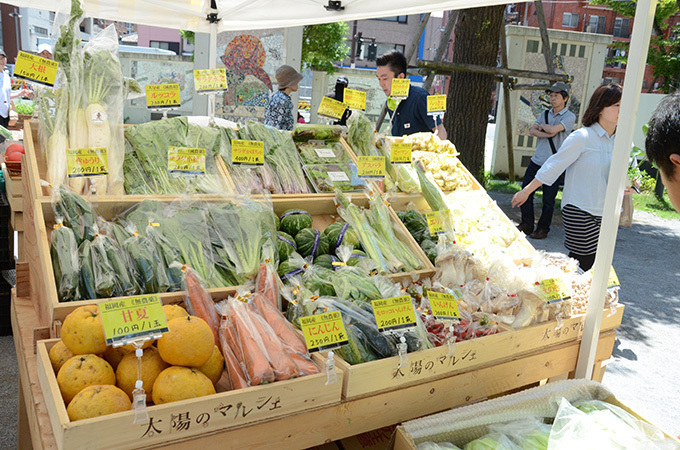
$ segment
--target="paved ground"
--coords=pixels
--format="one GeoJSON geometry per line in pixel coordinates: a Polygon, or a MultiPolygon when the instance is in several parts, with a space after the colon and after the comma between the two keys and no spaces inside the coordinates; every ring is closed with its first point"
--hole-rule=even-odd
{"type": "MultiPolygon", "coordinates": [[[[680,220],[668,220],[637,210],[634,214],[634,222],[631,228],[619,227],[613,264],[621,283],[620,300],[626,307],[622,323],[614,349],[612,361],[608,366],[603,382],[619,399],[648,420],[675,436],[680,435],[680,384],[676,378],[680,368],[680,220]]],[[[568,253],[563,246],[564,230],[559,216],[554,218],[552,230],[546,240],[530,240],[536,249],[568,253]]],[[[507,215],[518,224],[520,217],[519,209],[510,207],[511,194],[489,193],[507,215]]],[[[538,200],[534,209],[540,214],[538,200]]]]}
{"type": "Polygon", "coordinates": [[[0,338],[0,431],[0,449],[13,449],[17,447],[17,416],[18,412],[17,395],[17,363],[14,344],[12,336],[4,336],[0,338]]]}

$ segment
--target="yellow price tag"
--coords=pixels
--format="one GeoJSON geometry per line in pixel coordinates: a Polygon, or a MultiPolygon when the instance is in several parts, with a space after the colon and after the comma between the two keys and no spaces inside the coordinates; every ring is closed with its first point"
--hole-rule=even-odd
{"type": "Polygon", "coordinates": [[[366,92],[357,90],[348,89],[344,89],[344,95],[343,102],[351,109],[365,111],[366,107],[366,92]]]}
{"type": "Polygon", "coordinates": [[[436,236],[444,233],[448,231],[452,231],[450,224],[450,210],[443,210],[441,211],[435,211],[426,213],[426,218],[430,232],[431,236],[436,236]]]}
{"type": "Polygon", "coordinates": [[[613,267],[613,265],[610,269],[610,272],[608,280],[608,288],[619,287],[620,287],[620,282],[616,273],[613,267]]]}
{"type": "Polygon", "coordinates": [[[417,323],[414,309],[411,298],[408,294],[403,296],[390,298],[379,300],[373,300],[372,305],[378,329],[381,332],[387,332],[402,329],[406,329],[415,327],[417,323]]]}
{"type": "Polygon", "coordinates": [[[379,178],[385,176],[385,156],[358,156],[358,176],[365,178],[379,178]]]}
{"type": "Polygon", "coordinates": [[[391,151],[390,154],[390,159],[391,163],[399,164],[400,163],[406,163],[410,164],[412,160],[412,143],[394,142],[390,144],[391,151]]]}
{"type": "Polygon", "coordinates": [[[459,300],[457,296],[451,294],[431,291],[427,291],[428,298],[433,315],[440,320],[454,320],[459,321],[461,317],[457,304],[458,300],[459,300]]]}
{"type": "Polygon", "coordinates": [[[550,279],[542,280],[539,284],[540,288],[543,293],[548,304],[554,303],[570,299],[571,295],[564,281],[560,278],[552,278],[550,279]]]}
{"type": "Polygon", "coordinates": [[[390,97],[403,98],[409,97],[408,96],[410,85],[410,78],[393,78],[392,81],[390,97]]]}
{"type": "Polygon", "coordinates": [[[226,90],[228,90],[226,74],[226,69],[202,69],[194,70],[194,84],[196,92],[201,93],[207,93],[226,90]]]}
{"type": "Polygon", "coordinates": [[[107,148],[78,148],[76,149],[67,149],[67,163],[68,177],[72,178],[89,176],[102,175],[108,174],[108,169],[107,148]]]}
{"type": "Polygon", "coordinates": [[[431,113],[438,112],[442,112],[446,111],[446,95],[427,95],[427,112],[431,113]]]}
{"type": "Polygon", "coordinates": [[[17,57],[14,72],[17,77],[26,79],[48,86],[53,87],[56,79],[59,63],[36,55],[20,51],[17,57]]]}
{"type": "Polygon", "coordinates": [[[162,84],[158,85],[145,85],[147,108],[172,108],[181,106],[179,84],[162,84]]]}
{"type": "Polygon", "coordinates": [[[161,300],[158,294],[149,294],[101,302],[98,305],[107,344],[111,345],[115,343],[125,343],[146,337],[153,338],[168,331],[168,327],[161,300]]]}
{"type": "Polygon", "coordinates": [[[205,174],[206,158],[206,149],[202,148],[172,147],[169,147],[168,152],[168,172],[173,173],[198,174],[205,174]]]}
{"type": "Polygon", "coordinates": [[[341,313],[338,310],[333,312],[305,317],[300,317],[300,323],[307,347],[310,352],[327,350],[348,344],[348,337],[342,319],[341,313]]]}
{"type": "Polygon", "coordinates": [[[232,140],[232,164],[245,164],[264,165],[264,145],[263,141],[237,140],[232,140]]]}
{"type": "Polygon", "coordinates": [[[320,115],[331,118],[335,119],[339,119],[343,116],[347,106],[345,103],[336,100],[329,97],[323,97],[320,104],[319,108],[317,112],[320,115]]]}

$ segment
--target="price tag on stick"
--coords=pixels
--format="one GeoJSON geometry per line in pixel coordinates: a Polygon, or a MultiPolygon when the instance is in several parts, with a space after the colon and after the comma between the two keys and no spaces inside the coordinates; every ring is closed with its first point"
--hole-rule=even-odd
{"type": "Polygon", "coordinates": [[[194,85],[197,93],[202,94],[217,92],[227,90],[228,88],[226,74],[226,69],[198,69],[194,71],[194,85]]]}
{"type": "Polygon", "coordinates": [[[168,331],[168,327],[161,300],[158,294],[149,294],[102,302],[98,304],[107,344],[117,346],[124,345],[134,341],[157,338],[164,333],[168,331]]]}
{"type": "Polygon", "coordinates": [[[426,218],[430,232],[431,236],[435,236],[449,232],[453,232],[451,221],[450,210],[443,210],[441,211],[435,211],[426,213],[426,218]]]}
{"type": "Polygon", "coordinates": [[[412,156],[412,143],[396,142],[392,142],[390,145],[390,162],[394,164],[411,164],[412,156]]]}
{"type": "Polygon", "coordinates": [[[338,119],[342,118],[347,107],[348,106],[344,103],[336,100],[329,97],[323,97],[320,104],[319,108],[317,112],[319,115],[327,117],[334,119],[338,119]]]}
{"type": "Polygon", "coordinates": [[[382,333],[408,329],[416,327],[417,324],[415,312],[411,299],[409,295],[396,297],[379,300],[373,300],[372,305],[378,329],[382,333]]]}
{"type": "Polygon", "coordinates": [[[243,164],[264,165],[264,143],[261,141],[239,140],[232,140],[232,164],[243,164]]]}
{"type": "Polygon", "coordinates": [[[461,321],[461,316],[457,306],[458,298],[454,295],[446,293],[436,292],[431,291],[427,291],[428,298],[433,315],[440,320],[461,321]]]}
{"type": "Polygon", "coordinates": [[[437,114],[442,113],[446,111],[446,95],[429,95],[427,98],[427,110],[428,114],[437,114]]]}
{"type": "Polygon", "coordinates": [[[396,98],[407,98],[408,96],[410,85],[410,78],[393,78],[392,80],[391,91],[390,96],[396,98]]]}
{"type": "Polygon", "coordinates": [[[76,149],[66,149],[68,178],[82,177],[86,177],[98,175],[104,175],[108,174],[108,169],[107,148],[80,148],[76,149]]]}
{"type": "Polygon", "coordinates": [[[20,51],[17,57],[14,72],[15,76],[39,83],[53,88],[56,79],[59,63],[55,61],[40,57],[26,52],[20,51]]]}
{"type": "Polygon", "coordinates": [[[169,147],[168,152],[168,170],[170,173],[191,174],[205,174],[206,156],[206,149],[202,148],[173,147],[169,147]]]}
{"type": "Polygon", "coordinates": [[[567,300],[571,298],[571,294],[564,281],[560,278],[551,278],[543,280],[539,283],[540,288],[544,295],[547,303],[550,304],[567,300]]]}
{"type": "Polygon", "coordinates": [[[348,89],[344,89],[343,97],[343,102],[351,109],[365,111],[366,107],[366,92],[357,90],[348,89]]]}
{"type": "Polygon", "coordinates": [[[157,85],[145,85],[147,108],[152,109],[176,108],[181,106],[179,84],[161,84],[157,85]]]}
{"type": "Polygon", "coordinates": [[[385,156],[358,156],[358,176],[364,178],[380,178],[385,176],[385,156]]]}
{"type": "Polygon", "coordinates": [[[337,348],[348,343],[348,337],[342,319],[341,313],[337,311],[300,318],[300,323],[307,347],[310,352],[321,351],[337,348]]]}

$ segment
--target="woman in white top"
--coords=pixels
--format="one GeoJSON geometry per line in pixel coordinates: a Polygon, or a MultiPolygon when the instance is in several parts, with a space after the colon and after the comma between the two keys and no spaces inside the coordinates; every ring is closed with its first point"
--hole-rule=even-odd
{"type": "Polygon", "coordinates": [[[598,240],[616,129],[619,113],[622,88],[617,84],[609,84],[598,87],[591,97],[588,107],[583,116],[583,128],[572,133],[564,142],[558,151],[547,160],[531,182],[512,198],[512,207],[522,205],[530,195],[543,184],[551,185],[566,170],[562,201],[562,214],[565,231],[565,247],[570,251],[569,256],[579,261],[580,268],[585,271],[590,269],[594,263],[598,240]]]}

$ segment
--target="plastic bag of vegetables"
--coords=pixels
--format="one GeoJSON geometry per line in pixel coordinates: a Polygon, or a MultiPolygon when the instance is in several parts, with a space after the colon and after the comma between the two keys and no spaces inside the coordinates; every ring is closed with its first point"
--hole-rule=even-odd
{"type": "Polygon", "coordinates": [[[62,218],[65,225],[72,229],[79,244],[84,240],[92,240],[97,232],[95,214],[90,203],[83,197],[75,193],[65,185],[61,185],[53,192],[52,203],[55,215],[62,218]]]}
{"type": "Polygon", "coordinates": [[[80,263],[78,255],[78,246],[75,235],[71,229],[63,224],[63,220],[57,217],[57,222],[54,226],[53,230],[50,235],[51,245],[50,250],[52,263],[59,301],[72,301],[81,299],[80,284],[80,263]]]}

